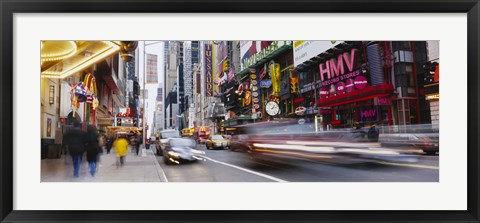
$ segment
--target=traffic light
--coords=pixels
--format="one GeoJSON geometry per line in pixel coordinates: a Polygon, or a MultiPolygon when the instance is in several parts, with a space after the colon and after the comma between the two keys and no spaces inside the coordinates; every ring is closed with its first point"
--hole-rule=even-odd
{"type": "Polygon", "coordinates": [[[297,93],[298,91],[298,77],[294,77],[290,79],[291,87],[291,93],[297,93]]]}
{"type": "Polygon", "coordinates": [[[121,126],[121,118],[116,118],[116,126],[121,126]]]}

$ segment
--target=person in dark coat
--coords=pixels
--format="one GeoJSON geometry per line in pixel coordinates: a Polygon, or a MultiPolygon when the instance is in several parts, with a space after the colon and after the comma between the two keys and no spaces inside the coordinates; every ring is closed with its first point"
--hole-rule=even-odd
{"type": "Polygon", "coordinates": [[[68,149],[68,151],[72,157],[73,165],[74,172],[73,173],[74,177],[78,177],[79,173],[80,164],[82,160],[83,154],[85,150],[85,146],[86,142],[84,131],[83,133],[80,128],[81,124],[78,122],[74,122],[73,124],[73,128],[69,129],[64,135],[63,138],[63,142],[68,149]]]}
{"type": "Polygon", "coordinates": [[[142,137],[142,133],[138,132],[137,133],[135,138],[134,138],[136,153],[137,157],[139,154],[140,147],[143,142],[142,137]]]}
{"type": "Polygon", "coordinates": [[[379,138],[379,130],[376,125],[377,124],[372,124],[368,131],[368,140],[372,142],[378,142],[379,138]]]}
{"type": "Polygon", "coordinates": [[[112,136],[108,136],[106,140],[106,144],[105,147],[106,145],[107,154],[109,154],[111,150],[113,143],[114,140],[112,136]]]}
{"type": "Polygon", "coordinates": [[[88,127],[87,125],[86,142],[86,154],[87,160],[89,164],[89,168],[91,176],[94,176],[97,168],[98,157],[100,152],[101,152],[101,148],[99,144],[99,135],[96,128],[93,126],[89,125],[88,127]]]}

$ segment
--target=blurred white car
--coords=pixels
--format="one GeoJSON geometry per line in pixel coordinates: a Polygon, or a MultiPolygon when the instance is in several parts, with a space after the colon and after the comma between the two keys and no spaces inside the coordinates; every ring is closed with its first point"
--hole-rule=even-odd
{"type": "Polygon", "coordinates": [[[178,130],[171,129],[169,130],[164,130],[159,133],[159,140],[157,145],[156,146],[156,153],[161,156],[164,154],[163,151],[171,138],[181,138],[180,133],[178,130]]]}

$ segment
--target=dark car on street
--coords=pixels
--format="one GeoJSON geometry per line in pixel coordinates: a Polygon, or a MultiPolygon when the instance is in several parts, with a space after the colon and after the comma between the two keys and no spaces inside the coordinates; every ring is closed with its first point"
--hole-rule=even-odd
{"type": "Polygon", "coordinates": [[[203,160],[204,151],[198,150],[196,148],[196,143],[194,139],[188,138],[171,138],[165,146],[163,150],[163,157],[165,164],[179,164],[183,162],[190,162],[199,160],[203,160]]]}
{"type": "Polygon", "coordinates": [[[245,152],[250,148],[248,148],[249,144],[248,141],[250,137],[249,136],[248,134],[240,134],[236,135],[233,135],[231,139],[230,140],[230,151],[234,151],[245,152]]]}

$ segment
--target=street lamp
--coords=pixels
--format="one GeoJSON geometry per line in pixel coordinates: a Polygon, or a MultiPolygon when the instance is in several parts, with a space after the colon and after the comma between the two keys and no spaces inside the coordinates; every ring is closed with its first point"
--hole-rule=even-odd
{"type": "Polygon", "coordinates": [[[143,136],[142,143],[143,141],[143,147],[146,148],[145,142],[146,138],[146,126],[145,121],[146,105],[145,101],[146,91],[146,63],[147,65],[146,58],[146,46],[162,43],[162,41],[160,41],[149,43],[147,45],[146,41],[144,41],[143,48],[143,112],[142,116],[143,136]]]}

